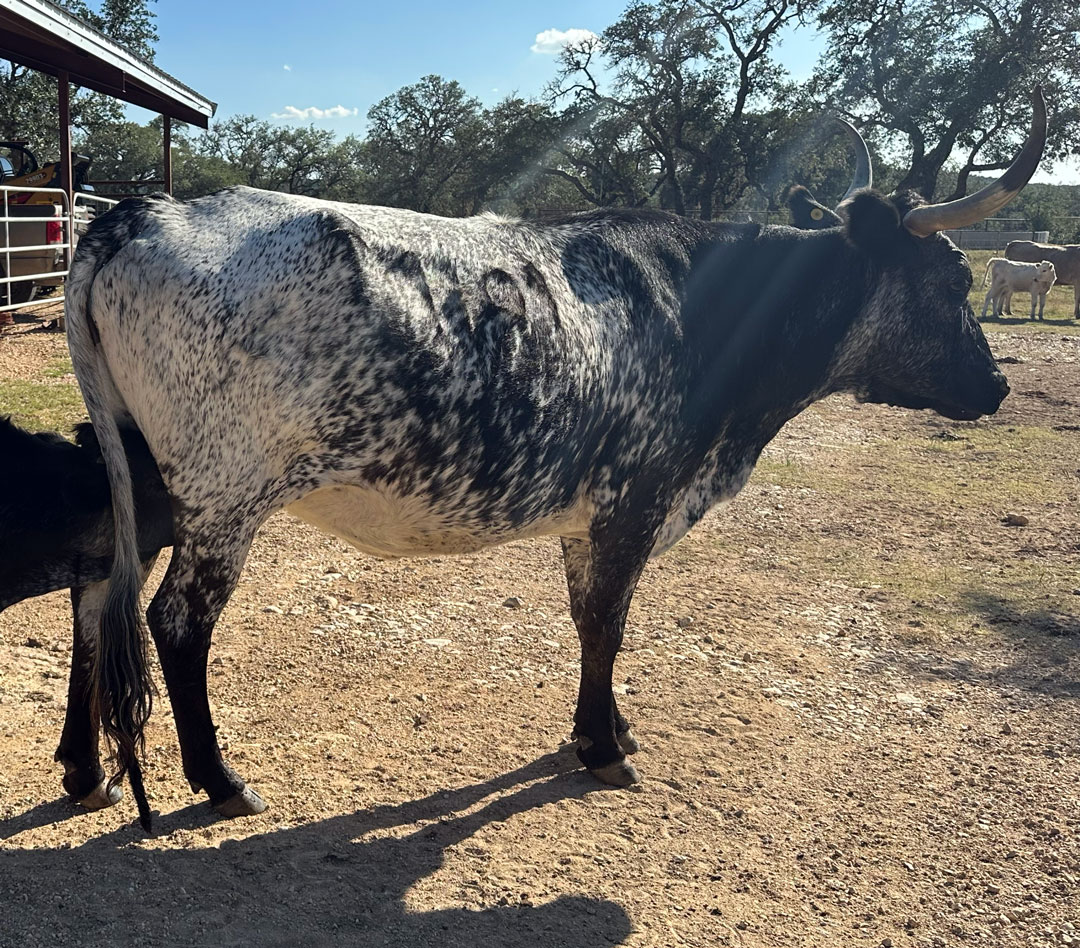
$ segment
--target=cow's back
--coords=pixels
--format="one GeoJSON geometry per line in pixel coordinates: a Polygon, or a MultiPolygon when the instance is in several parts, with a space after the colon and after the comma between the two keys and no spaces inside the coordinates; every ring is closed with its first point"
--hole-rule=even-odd
{"type": "Polygon", "coordinates": [[[499,523],[523,536],[576,509],[603,439],[623,418],[645,445],[673,408],[662,371],[650,370],[648,348],[671,351],[667,341],[632,333],[623,295],[598,285],[575,288],[564,241],[489,217],[452,221],[395,209],[358,207],[244,189],[232,189],[186,204],[160,198],[122,206],[104,218],[88,249],[98,265],[90,312],[116,387],[158,461],[173,496],[210,508],[257,486],[275,495],[259,499],[271,507],[294,502],[317,487],[360,485],[411,503],[438,503],[440,522],[499,523]],[[639,393],[642,370],[649,371],[657,411],[642,411],[639,393]]]}
{"type": "Polygon", "coordinates": [[[1054,263],[1056,274],[1056,283],[1077,286],[1080,282],[1080,245],[1073,244],[1063,245],[1045,244],[1033,241],[1017,240],[1008,243],[1005,253],[1006,257],[1011,260],[1037,263],[1044,260],[1054,263]]]}

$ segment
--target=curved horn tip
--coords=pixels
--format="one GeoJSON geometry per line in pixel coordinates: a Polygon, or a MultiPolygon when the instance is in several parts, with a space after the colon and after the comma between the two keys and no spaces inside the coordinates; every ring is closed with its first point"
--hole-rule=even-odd
{"type": "Polygon", "coordinates": [[[1019,154],[998,180],[972,195],[942,204],[926,205],[914,208],[905,215],[902,225],[916,237],[925,237],[943,230],[963,227],[987,218],[1009,203],[1023,188],[1037,169],[1045,145],[1047,128],[1045,102],[1043,98],[1041,86],[1036,86],[1032,93],[1033,114],[1030,132],[1019,154]]]}
{"type": "Polygon", "coordinates": [[[842,126],[850,139],[855,154],[856,166],[852,181],[847,190],[841,199],[841,203],[851,198],[856,192],[873,186],[873,178],[872,165],[868,147],[861,134],[855,126],[840,116],[834,114],[833,119],[842,126]]]}
{"type": "Polygon", "coordinates": [[[1038,121],[1045,126],[1046,120],[1046,105],[1042,84],[1036,84],[1032,93],[1032,104],[1034,112],[1033,125],[1038,121]]]}

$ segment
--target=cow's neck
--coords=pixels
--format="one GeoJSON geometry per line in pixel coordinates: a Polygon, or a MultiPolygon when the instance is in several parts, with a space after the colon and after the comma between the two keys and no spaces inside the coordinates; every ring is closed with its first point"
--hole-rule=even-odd
{"type": "Polygon", "coordinates": [[[687,279],[685,326],[697,352],[701,353],[698,378],[692,381],[690,411],[711,446],[719,436],[734,447],[737,441],[755,456],[788,421],[813,402],[843,386],[833,371],[850,329],[862,309],[868,290],[864,265],[839,231],[804,234],[785,228],[765,228],[755,236],[701,247],[695,255],[696,266],[687,279]],[[695,269],[711,262],[714,272],[701,276],[695,269]]]}
{"type": "Polygon", "coordinates": [[[703,260],[717,265],[710,276],[722,282],[741,270],[746,275],[745,289],[738,284],[726,297],[719,287],[708,288],[710,274],[688,274],[684,323],[692,351],[701,353],[695,375],[689,380],[686,422],[699,434],[698,454],[689,463],[694,468],[666,520],[653,549],[654,557],[669,548],[713,506],[733,498],[745,483],[760,454],[785,423],[815,401],[842,386],[833,371],[850,328],[862,308],[868,287],[861,264],[839,233],[819,234],[813,241],[784,229],[768,229],[733,246],[701,246],[695,255],[698,267],[703,260]],[[777,282],[770,287],[765,276],[771,266],[777,274],[777,282]],[[728,302],[709,308],[709,298],[728,302]],[[758,294],[751,289],[756,278],[758,294]]]}

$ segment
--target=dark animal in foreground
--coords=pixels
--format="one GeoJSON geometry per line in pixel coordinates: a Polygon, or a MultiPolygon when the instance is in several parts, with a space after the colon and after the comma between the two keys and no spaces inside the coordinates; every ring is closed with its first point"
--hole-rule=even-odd
{"type": "MultiPolygon", "coordinates": [[[[114,803],[120,797],[119,787],[107,788],[99,758],[99,722],[91,704],[91,673],[93,649],[100,622],[100,612],[113,562],[114,531],[107,474],[91,424],[78,425],[75,444],[54,433],[30,433],[0,417],[0,452],[6,483],[20,488],[0,494],[0,530],[5,555],[0,560],[0,609],[34,596],[70,587],[74,620],[73,648],[65,724],[55,758],[65,766],[64,788],[79,802],[92,809],[114,803]]],[[[123,432],[123,443],[134,486],[134,499],[138,513],[138,556],[146,572],[161,549],[172,544],[171,503],[152,456],[137,429],[129,428],[123,432]]]]}
{"type": "MultiPolygon", "coordinates": [[[[801,185],[794,185],[785,192],[783,199],[789,208],[794,226],[807,231],[841,226],[844,222],[839,213],[819,203],[808,189],[801,185]]],[[[866,142],[855,127],[843,119],[833,119],[842,126],[850,139],[856,160],[856,166],[852,181],[841,200],[840,204],[854,196],[858,191],[872,187],[873,180],[871,160],[866,142]]]]}
{"type": "Polygon", "coordinates": [[[763,448],[787,420],[832,391],[968,420],[995,411],[1008,390],[966,299],[973,281],[966,258],[940,231],[984,218],[1008,202],[1034,173],[1045,137],[1045,112],[1038,96],[1032,133],[1020,157],[999,181],[970,198],[922,207],[915,196],[859,193],[847,204],[845,228],[817,231],[693,221],[658,212],[601,211],[538,224],[491,217],[452,221],[395,209],[352,206],[239,188],[184,204],[161,196],[127,201],[96,221],[82,241],[70,275],[67,314],[72,357],[108,470],[116,529],[115,559],[95,650],[95,696],[122,773],[130,771],[144,826],[150,817],[138,776],[138,754],[151,699],[137,602],[142,578],[139,521],[122,439],[133,428],[143,435],[171,497],[175,539],[170,567],[147,612],[175,715],[186,777],[225,816],[260,812],[265,804],[221,758],[207,697],[206,666],[212,630],[236,583],[256,528],[281,507],[380,556],[461,553],[528,536],[561,536],[572,612],[582,644],[581,684],[574,719],[580,759],[599,780],[623,786],[639,779],[627,756],[639,748],[612,694],[611,675],[631,597],[645,563],[674,544],[709,508],[740,490],[763,448]]]}
{"type": "Polygon", "coordinates": [[[1037,263],[1046,260],[1054,265],[1057,285],[1072,285],[1074,294],[1074,306],[1073,319],[1080,319],[1080,245],[1074,244],[1062,246],[1023,240],[1009,242],[1006,248],[1005,255],[1008,260],[1037,263]]]}

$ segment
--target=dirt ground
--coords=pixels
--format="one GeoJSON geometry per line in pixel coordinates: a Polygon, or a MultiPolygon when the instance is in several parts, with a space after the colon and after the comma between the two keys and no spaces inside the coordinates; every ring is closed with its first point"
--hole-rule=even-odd
{"type": "MultiPolygon", "coordinates": [[[[425,946],[829,946],[1080,945],[1080,336],[992,334],[1014,390],[997,416],[966,424],[832,397],[794,421],[775,441],[746,490],[645,571],[615,674],[621,703],[642,742],[640,787],[614,791],[594,783],[565,748],[577,683],[577,649],[555,540],[514,544],[468,558],[378,562],[281,514],[262,530],[215,640],[210,688],[227,757],[271,805],[263,816],[221,822],[185,785],[166,698],[159,696],[148,740],[147,786],[158,815],[152,838],[138,828],[130,798],[103,813],[83,814],[63,798],[53,752],[63,722],[71,615],[63,593],[17,605],[0,617],[0,945],[425,946]]],[[[63,337],[19,330],[0,338],[0,378],[30,378],[65,359],[63,337]]]]}

